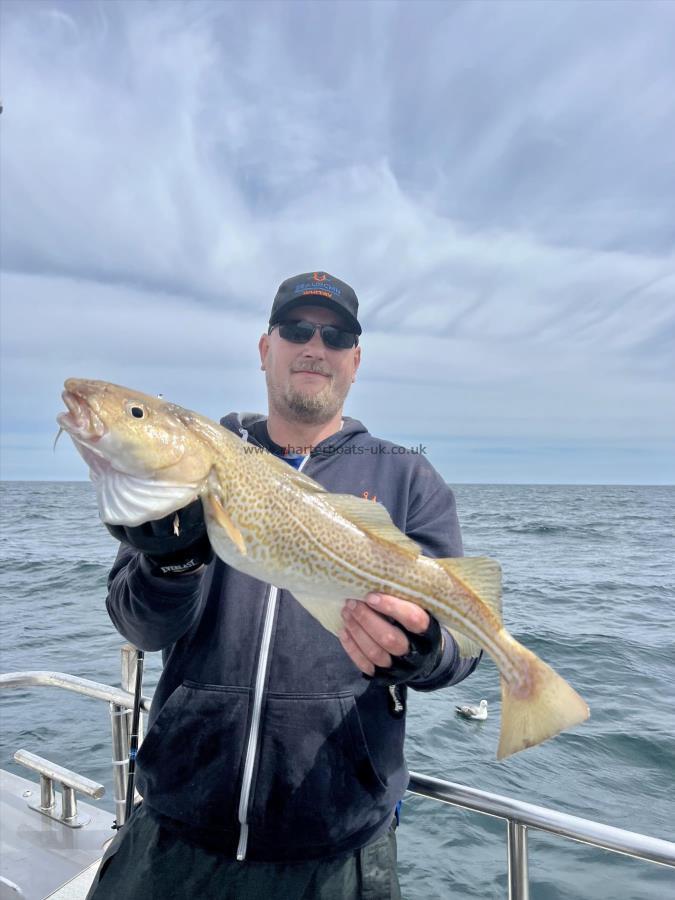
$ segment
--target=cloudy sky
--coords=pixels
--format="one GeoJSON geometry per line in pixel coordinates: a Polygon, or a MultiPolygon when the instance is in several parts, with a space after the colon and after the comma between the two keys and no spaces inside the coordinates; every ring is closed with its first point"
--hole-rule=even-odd
{"type": "Polygon", "coordinates": [[[675,478],[673,371],[675,322],[675,4],[668,2],[180,2],[2,2],[1,228],[2,368],[2,478],[86,479],[85,467],[66,439],[52,452],[62,381],[72,375],[110,380],[164,396],[215,418],[230,410],[267,409],[256,346],[277,286],[289,274],[324,269],[353,284],[361,300],[364,362],[346,409],[380,436],[427,445],[430,458],[450,482],[672,483],[675,478]]]}

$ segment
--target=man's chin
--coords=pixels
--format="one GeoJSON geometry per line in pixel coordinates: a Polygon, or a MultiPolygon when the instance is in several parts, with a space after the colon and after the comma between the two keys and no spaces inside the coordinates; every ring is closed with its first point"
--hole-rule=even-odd
{"type": "Polygon", "coordinates": [[[339,411],[340,407],[333,396],[325,396],[325,390],[320,392],[301,392],[295,391],[286,398],[289,412],[305,424],[324,424],[332,419],[339,411]]]}

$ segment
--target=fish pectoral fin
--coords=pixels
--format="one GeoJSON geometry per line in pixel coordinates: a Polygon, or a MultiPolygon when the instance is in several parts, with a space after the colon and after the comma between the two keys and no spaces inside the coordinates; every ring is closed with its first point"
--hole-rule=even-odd
{"type": "Polygon", "coordinates": [[[333,599],[323,599],[311,594],[299,594],[294,591],[293,596],[303,607],[308,612],[319,621],[322,626],[337,637],[344,627],[344,622],[342,618],[341,611],[345,601],[343,600],[337,601],[333,599]]]}
{"type": "Polygon", "coordinates": [[[480,645],[470,638],[455,629],[446,626],[446,629],[454,640],[458,648],[460,658],[473,658],[479,656],[482,649],[480,645]]]}
{"type": "Polygon", "coordinates": [[[203,503],[207,504],[210,512],[218,524],[220,524],[242,555],[247,556],[247,549],[242,535],[218,499],[211,493],[203,495],[203,503]]]}
{"type": "Polygon", "coordinates": [[[342,516],[350,521],[362,531],[377,541],[395,546],[414,560],[422,554],[419,546],[396,527],[385,507],[379,503],[349,494],[328,494],[321,500],[331,506],[342,516]]]}
{"type": "Polygon", "coordinates": [[[495,615],[502,625],[502,579],[501,568],[498,562],[487,557],[460,557],[454,558],[437,559],[436,562],[443,567],[453,580],[460,582],[463,586],[478,597],[495,615]]]}

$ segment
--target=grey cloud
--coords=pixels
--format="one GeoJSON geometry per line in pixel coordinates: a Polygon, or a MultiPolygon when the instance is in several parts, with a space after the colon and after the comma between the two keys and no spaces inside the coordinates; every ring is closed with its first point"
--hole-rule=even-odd
{"type": "MultiPolygon", "coordinates": [[[[388,167],[402,195],[467,229],[535,231],[541,242],[638,252],[671,250],[675,229],[668,199],[673,193],[674,104],[669,89],[675,67],[666,52],[674,27],[670,7],[662,4],[359,4],[281,4],[66,4],[47,29],[45,7],[35,3],[9,17],[6,69],[16,75],[7,108],[5,147],[9,208],[15,225],[3,235],[6,266],[70,272],[192,293],[208,301],[223,295],[238,303],[238,270],[259,262],[274,248],[259,238],[261,225],[284,226],[299,197],[313,197],[311,224],[332,231],[336,210],[360,208],[350,173],[388,167]],[[327,178],[333,185],[320,200],[313,187],[327,178]]],[[[389,223],[390,209],[379,207],[378,231],[389,223]]]]}
{"type": "Polygon", "coordinates": [[[9,3],[3,8],[2,239],[5,381],[16,386],[4,395],[10,429],[22,433],[46,416],[59,383],[80,364],[90,374],[148,389],[164,384],[176,400],[214,415],[233,406],[264,408],[263,381],[249,376],[257,366],[255,344],[277,284],[291,273],[322,267],[354,284],[362,301],[366,354],[361,382],[350,401],[367,422],[392,422],[405,406],[419,430],[434,428],[440,412],[446,432],[545,433],[671,434],[662,410],[672,370],[675,160],[672,42],[675,14],[669,3],[9,3]],[[40,398],[27,411],[20,402],[24,383],[40,398]]]}
{"type": "Polygon", "coordinates": [[[671,88],[675,71],[671,49],[675,32],[675,15],[672,4],[636,3],[606,3],[484,4],[466,4],[455,16],[426,36],[418,79],[408,79],[397,106],[394,170],[407,186],[416,187],[440,212],[474,225],[514,228],[533,227],[549,241],[607,248],[670,251],[675,233],[668,197],[674,193],[675,102],[671,88]]]}

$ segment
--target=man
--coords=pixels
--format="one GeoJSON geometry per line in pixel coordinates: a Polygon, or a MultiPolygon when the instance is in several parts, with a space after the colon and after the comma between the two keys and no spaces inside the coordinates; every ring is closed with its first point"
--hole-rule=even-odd
{"type": "MultiPolygon", "coordinates": [[[[424,691],[459,682],[475,668],[478,659],[460,660],[454,640],[420,607],[395,597],[375,595],[346,602],[339,641],[307,613],[290,594],[232,569],[211,553],[198,501],[181,512],[181,534],[174,535],[173,516],[135,528],[111,528],[123,542],[109,580],[108,610],[117,629],[138,648],[163,651],[164,669],[153,700],[148,732],[137,759],[138,787],[144,801],[107,851],[90,898],[266,898],[338,900],[399,898],[394,830],[408,777],[403,754],[407,686],[424,691]]],[[[361,423],[343,416],[343,405],[360,363],[358,300],[350,286],[322,271],[288,278],[278,290],[259,350],[268,390],[269,416],[228,414],[220,423],[253,445],[266,448],[334,492],[350,493],[385,505],[395,523],[433,557],[461,556],[461,541],[452,492],[424,457],[372,437],[361,423]]]]}

